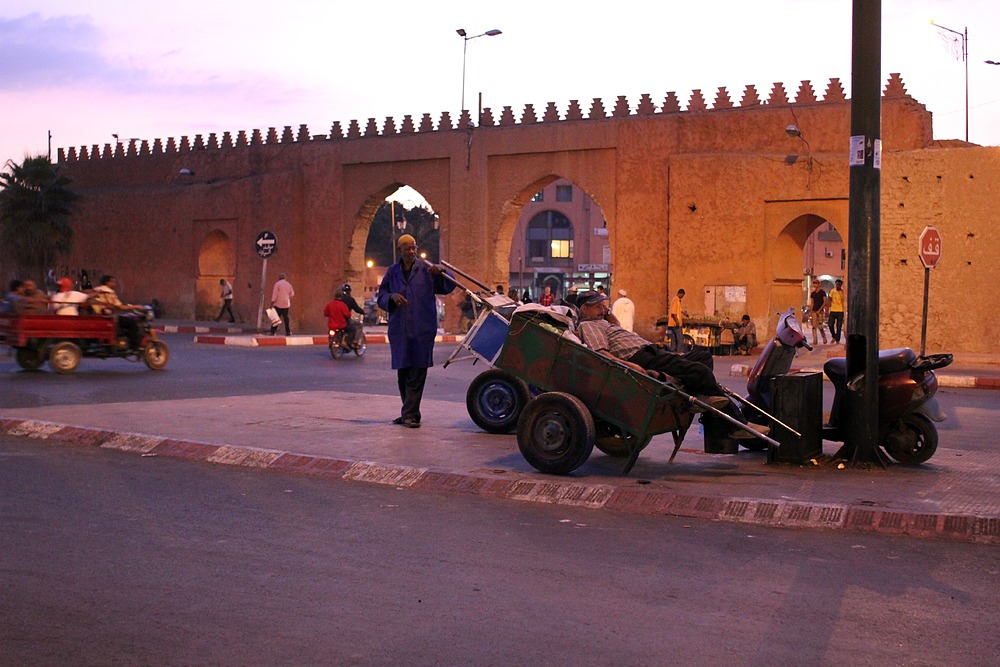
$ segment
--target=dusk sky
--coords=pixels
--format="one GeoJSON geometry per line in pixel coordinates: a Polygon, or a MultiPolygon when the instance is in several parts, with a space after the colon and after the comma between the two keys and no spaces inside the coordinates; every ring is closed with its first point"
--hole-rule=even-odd
{"type": "MultiPolygon", "coordinates": [[[[312,134],[327,134],[334,122],[396,119],[429,113],[436,124],[445,110],[457,121],[461,105],[463,44],[455,29],[464,28],[471,37],[497,27],[503,34],[468,41],[465,106],[475,110],[480,91],[486,107],[512,106],[517,119],[528,102],[540,113],[553,101],[562,115],[574,98],[586,112],[593,98],[601,97],[610,111],[618,95],[626,95],[633,109],[644,92],[659,106],[671,90],[685,107],[693,89],[701,89],[709,104],[723,85],[737,105],[747,84],[754,84],[763,100],[780,81],[792,97],[803,80],[810,80],[821,98],[831,77],[839,77],[850,96],[851,2],[847,0],[778,0],[753,3],[743,1],[581,4],[514,0],[502,3],[439,2],[358,2],[289,0],[283,3],[213,0],[199,4],[112,0],[5,0],[0,7],[0,160],[20,162],[26,154],[45,154],[50,130],[54,159],[57,149],[113,142],[112,134],[149,140],[276,127],[308,125],[312,134]]],[[[882,79],[898,71],[909,93],[933,112],[935,139],[964,139],[965,69],[930,20],[960,32],[969,27],[970,141],[1000,146],[1000,68],[983,62],[1000,60],[1000,1],[883,0],[882,79]]]]}

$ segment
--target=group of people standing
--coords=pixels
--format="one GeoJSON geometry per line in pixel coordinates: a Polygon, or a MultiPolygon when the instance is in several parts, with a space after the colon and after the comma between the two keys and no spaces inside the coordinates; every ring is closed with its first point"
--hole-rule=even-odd
{"type": "Polygon", "coordinates": [[[813,279],[812,284],[812,291],[809,298],[809,321],[812,327],[812,346],[818,345],[818,337],[822,338],[823,344],[827,344],[826,326],[829,327],[831,341],[835,344],[840,344],[843,333],[844,317],[846,306],[846,295],[843,289],[843,281],[839,279],[835,280],[835,287],[828,295],[823,288],[819,279],[813,279]]]}

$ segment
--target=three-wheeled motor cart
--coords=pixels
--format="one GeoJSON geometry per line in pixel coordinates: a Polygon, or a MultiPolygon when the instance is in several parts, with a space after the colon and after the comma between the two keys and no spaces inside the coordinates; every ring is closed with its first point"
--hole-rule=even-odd
{"type": "Polygon", "coordinates": [[[82,357],[123,358],[133,361],[142,360],[150,369],[160,370],[168,363],[169,350],[165,342],[159,339],[150,323],[152,316],[151,309],[145,308],[137,311],[139,329],[141,336],[138,346],[133,347],[127,337],[120,334],[116,315],[97,314],[75,315],[62,315],[39,313],[0,315],[0,342],[15,349],[15,359],[20,367],[27,370],[38,370],[47,359],[52,369],[63,374],[75,372],[82,357]]]}

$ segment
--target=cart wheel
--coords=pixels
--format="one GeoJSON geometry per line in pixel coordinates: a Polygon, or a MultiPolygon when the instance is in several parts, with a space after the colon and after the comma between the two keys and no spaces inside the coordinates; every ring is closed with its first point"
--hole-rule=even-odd
{"type": "Polygon", "coordinates": [[[607,422],[599,421],[595,421],[595,430],[596,434],[595,447],[606,455],[616,458],[624,458],[630,455],[629,449],[634,443],[636,439],[635,435],[631,433],[627,433],[623,439],[620,430],[607,422]]]}
{"type": "Polygon", "coordinates": [[[82,355],[80,347],[71,341],[61,341],[53,346],[49,353],[49,363],[53,370],[61,374],[68,374],[74,372],[79,365],[82,355]]]}
{"type": "MultiPolygon", "coordinates": [[[[682,354],[689,352],[695,347],[695,340],[690,334],[682,334],[682,336],[679,349],[677,351],[682,354]]],[[[672,349],[673,333],[668,329],[664,338],[667,349],[672,349]]]]}
{"type": "Polygon", "coordinates": [[[890,425],[888,433],[882,438],[880,444],[892,458],[900,463],[911,465],[921,464],[929,460],[936,450],[938,443],[938,433],[932,421],[923,414],[915,413],[909,413],[898,419],[890,425]]]}
{"type": "Polygon", "coordinates": [[[595,436],[594,422],[586,406],[575,396],[559,392],[549,392],[536,397],[525,407],[518,422],[518,446],[526,461],[540,472],[552,474],[568,474],[583,464],[589,457],[594,446],[595,436]]]}
{"type": "Polygon", "coordinates": [[[485,371],[476,377],[469,386],[466,399],[467,409],[472,420],[483,430],[490,433],[503,434],[511,432],[515,427],[524,408],[530,400],[530,394],[526,383],[499,369],[491,369],[485,371]]]}
{"type": "Polygon", "coordinates": [[[167,346],[163,341],[157,340],[151,340],[146,344],[142,354],[144,363],[152,370],[160,370],[164,368],[169,359],[169,350],[167,346]]]}
{"type": "Polygon", "coordinates": [[[45,361],[44,350],[40,347],[29,346],[17,348],[16,357],[16,361],[19,366],[26,370],[33,371],[39,369],[45,361]]]}
{"type": "Polygon", "coordinates": [[[355,342],[354,352],[357,357],[361,357],[365,354],[367,345],[366,344],[366,337],[364,333],[360,333],[358,338],[355,342]]]}

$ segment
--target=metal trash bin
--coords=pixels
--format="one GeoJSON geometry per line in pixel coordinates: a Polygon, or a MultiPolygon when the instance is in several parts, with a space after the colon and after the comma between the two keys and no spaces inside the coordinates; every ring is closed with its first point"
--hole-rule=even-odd
{"type": "Polygon", "coordinates": [[[780,448],[769,447],[768,462],[804,464],[810,459],[822,454],[822,410],[823,374],[818,372],[794,372],[776,376],[773,383],[773,407],[774,415],[777,419],[800,433],[802,437],[798,437],[779,424],[775,424],[770,435],[780,443],[780,448]]]}

